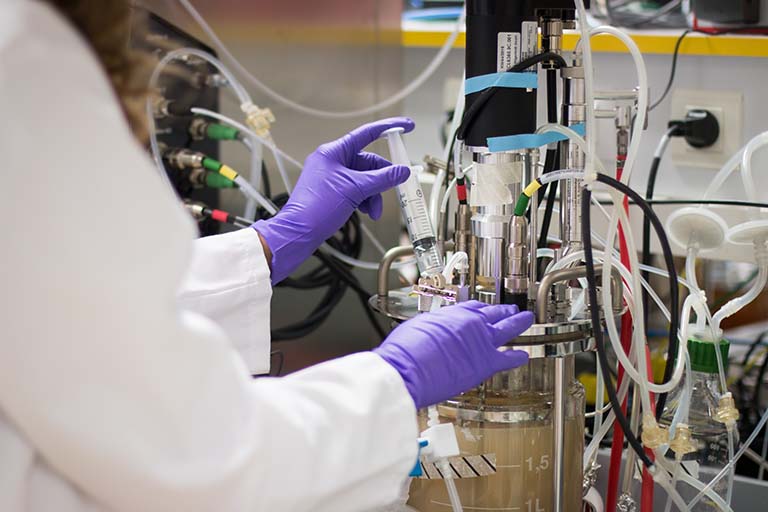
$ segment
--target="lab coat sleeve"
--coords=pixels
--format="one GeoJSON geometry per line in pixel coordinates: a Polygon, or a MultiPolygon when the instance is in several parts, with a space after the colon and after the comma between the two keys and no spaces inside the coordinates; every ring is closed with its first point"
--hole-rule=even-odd
{"type": "Polygon", "coordinates": [[[130,134],[105,78],[79,38],[44,3],[10,0],[4,3],[0,39],[0,109],[6,122],[0,142],[5,172],[0,194],[0,221],[4,238],[0,276],[0,326],[0,410],[47,465],[82,494],[107,510],[152,512],[309,511],[358,512],[393,500],[417,456],[415,407],[398,373],[374,353],[362,353],[331,361],[284,378],[252,379],[223,330],[205,317],[182,308],[176,296],[190,259],[194,226],[130,134]]]}
{"type": "Polygon", "coordinates": [[[270,368],[270,302],[272,291],[270,280],[270,271],[256,230],[247,228],[233,232],[199,239],[194,242],[191,264],[177,296],[182,309],[198,313],[211,319],[223,329],[253,375],[268,373],[270,368]]]}

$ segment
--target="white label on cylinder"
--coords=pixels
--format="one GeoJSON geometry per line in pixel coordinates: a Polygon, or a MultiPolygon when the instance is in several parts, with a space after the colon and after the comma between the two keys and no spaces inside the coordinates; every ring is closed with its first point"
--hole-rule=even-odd
{"type": "MultiPolygon", "coordinates": [[[[538,43],[538,22],[530,21],[522,22],[522,30],[521,55],[518,62],[533,56],[537,53],[538,43]]],[[[531,69],[532,73],[536,71],[536,68],[534,65],[531,69]]]]}
{"type": "Polygon", "coordinates": [[[497,34],[497,71],[502,72],[506,71],[520,61],[521,49],[521,34],[516,32],[501,32],[497,34]]]}

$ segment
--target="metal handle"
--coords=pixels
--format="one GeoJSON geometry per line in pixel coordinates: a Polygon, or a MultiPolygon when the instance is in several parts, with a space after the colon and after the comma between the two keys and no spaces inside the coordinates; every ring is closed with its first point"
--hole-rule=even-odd
{"type": "MultiPolygon", "coordinates": [[[[538,323],[547,323],[548,303],[548,298],[549,292],[553,285],[557,283],[586,277],[586,267],[582,266],[558,270],[545,274],[540,282],[537,297],[536,309],[538,323]]],[[[623,282],[618,268],[612,267],[611,271],[612,275],[611,283],[612,289],[612,295],[614,299],[614,309],[620,309],[623,291],[623,282]]],[[[602,276],[602,265],[595,265],[595,272],[596,276],[602,276]]]]}
{"type": "Polygon", "coordinates": [[[379,297],[387,297],[389,293],[388,275],[392,265],[395,260],[401,257],[413,254],[414,250],[412,246],[399,246],[389,249],[383,256],[379,266],[377,277],[377,292],[379,297]]]}

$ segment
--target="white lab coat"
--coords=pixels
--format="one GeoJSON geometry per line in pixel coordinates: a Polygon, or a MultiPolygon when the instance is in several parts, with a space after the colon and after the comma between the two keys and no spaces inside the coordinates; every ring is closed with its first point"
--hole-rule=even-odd
{"type": "Polygon", "coordinates": [[[62,512],[89,511],[359,511],[393,500],[417,455],[415,408],[397,372],[375,354],[363,353],[325,363],[284,378],[252,380],[234,344],[254,371],[268,369],[269,273],[257,235],[251,229],[194,242],[194,226],[129,132],[105,77],[79,37],[50,8],[30,0],[3,0],[0,10],[0,154],[2,158],[0,288],[0,511],[62,512]]]}

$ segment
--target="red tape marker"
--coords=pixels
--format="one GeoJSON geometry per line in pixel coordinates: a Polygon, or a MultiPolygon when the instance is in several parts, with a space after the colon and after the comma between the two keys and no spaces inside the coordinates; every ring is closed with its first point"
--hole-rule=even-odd
{"type": "Polygon", "coordinates": [[[457,185],[456,189],[457,191],[458,200],[461,202],[466,202],[467,198],[467,193],[466,186],[464,185],[457,185]]]}
{"type": "Polygon", "coordinates": [[[225,223],[228,222],[229,218],[229,214],[226,212],[220,210],[214,209],[211,213],[211,217],[216,221],[225,223]]]}

